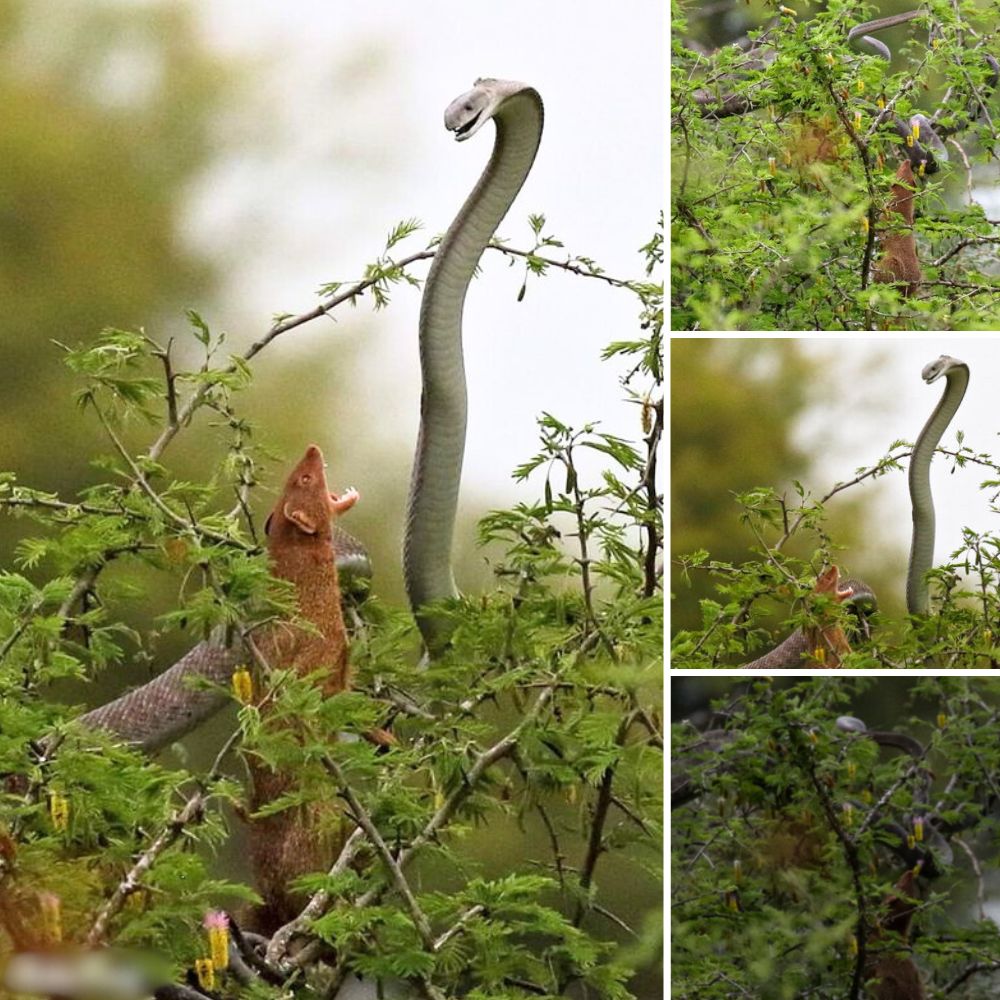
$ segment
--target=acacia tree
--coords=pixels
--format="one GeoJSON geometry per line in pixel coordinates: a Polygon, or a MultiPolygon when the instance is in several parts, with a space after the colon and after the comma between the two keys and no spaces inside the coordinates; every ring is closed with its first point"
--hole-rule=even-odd
{"type": "Polygon", "coordinates": [[[848,40],[851,29],[874,15],[870,5],[848,0],[814,10],[780,5],[776,17],[749,35],[750,45],[707,50],[689,39],[684,2],[675,4],[672,86],[672,329],[990,329],[998,327],[1000,292],[992,265],[1000,235],[974,197],[974,184],[988,182],[989,174],[974,165],[991,160],[997,139],[993,95],[998,75],[996,2],[971,7],[937,0],[921,5],[922,15],[901,28],[903,43],[883,54],[848,40]],[[899,161],[913,159],[917,178],[915,235],[923,279],[914,295],[906,297],[902,287],[873,281],[879,238],[895,225],[886,208],[899,161]]]}
{"type": "Polygon", "coordinates": [[[1000,932],[987,914],[987,900],[996,893],[999,743],[1000,685],[986,678],[870,678],[831,676],[728,683],[704,732],[685,721],[674,724],[672,746],[672,996],[710,1000],[738,996],[847,998],[994,997],[1000,977],[1000,932]]]}
{"type": "MultiPolygon", "coordinates": [[[[852,650],[835,665],[852,668],[995,668],[1000,662],[1000,539],[994,534],[964,529],[962,545],[927,574],[936,595],[932,614],[907,616],[903,621],[831,601],[815,591],[823,567],[851,562],[827,527],[828,506],[859,485],[900,471],[913,452],[906,442],[895,442],[886,454],[817,497],[797,482],[789,495],[763,485],[736,495],[741,521],[753,558],[739,562],[717,560],[705,549],[677,556],[678,579],[708,578],[714,594],[700,602],[700,627],[675,632],[670,663],[676,668],[723,668],[747,664],[798,630],[840,628],[848,636],[852,650]],[[793,538],[805,556],[791,556],[785,549],[793,538]],[[764,625],[780,617],[777,632],[764,625]]],[[[956,447],[936,449],[955,468],[969,467],[986,472],[980,487],[991,505],[995,503],[1000,467],[988,453],[969,446],[960,432],[956,447]]],[[[903,591],[904,575],[901,567],[898,590],[903,591]]]]}
{"type": "Polygon", "coordinates": [[[105,734],[80,730],[66,709],[45,698],[52,681],[85,677],[152,649],[157,633],[183,629],[192,644],[220,625],[244,637],[264,622],[294,614],[294,597],[270,576],[249,507],[258,469],[251,422],[240,407],[254,358],[290,331],[366,294],[383,306],[393,283],[420,281],[413,269],[435,252],[430,247],[401,258],[394,247],[413,230],[403,223],[358,284],[332,284],[316,309],[280,320],[241,356],[233,356],[196,313],[189,316],[201,363],[181,369],[170,347],[141,332],[110,330],[67,354],[84,413],[101,427],[110,445],[106,480],[69,499],[19,484],[13,471],[0,478],[0,506],[29,519],[39,530],[19,545],[20,570],[0,573],[0,773],[7,775],[0,829],[0,941],[4,949],[111,945],[160,958],[160,968],[144,972],[158,997],[334,995],[348,974],[406,981],[421,996],[538,997],[582,990],[589,996],[624,998],[637,967],[657,964],[657,923],[620,909],[602,886],[602,870],[658,870],[662,744],[657,706],[662,643],[662,507],[654,465],[662,427],[662,290],[649,276],[662,257],[659,233],[643,249],[646,277],[627,282],[605,276],[589,258],[546,258],[542,219],[534,219],[539,242],[526,252],[496,244],[492,250],[523,260],[527,277],[557,266],[637,295],[641,331],[607,346],[607,364],[624,363],[619,383],[641,426],[642,445],[542,415],[540,451],[514,472],[541,495],[483,519],[480,538],[502,545],[492,591],[449,604],[451,648],[418,671],[419,643],[409,614],[369,597],[354,609],[354,688],[324,702],[309,681],[279,670],[267,677],[269,713],[244,703],[235,729],[219,736],[216,760],[203,771],[167,770],[105,734]],[[232,835],[224,805],[242,806],[240,754],[254,753],[298,778],[297,788],[270,809],[335,798],[343,811],[346,840],[333,868],[304,879],[311,900],[299,919],[259,945],[239,932],[239,901],[253,898],[252,889],[215,873],[211,854],[232,835]],[[123,625],[123,609],[141,599],[118,569],[138,562],[177,580],[177,605],[142,632],[123,625]],[[180,434],[218,434],[226,441],[227,461],[199,482],[177,480],[168,465],[168,448],[180,434]],[[481,834],[501,824],[515,842],[512,860],[491,871],[481,834]],[[399,743],[387,753],[337,737],[392,723],[399,743]],[[607,468],[595,482],[586,481],[574,461],[582,447],[603,453],[607,468]],[[206,939],[202,918],[229,908],[234,955],[228,965],[218,917],[206,939]],[[152,425],[152,444],[132,452],[122,430],[137,421],[152,425]],[[515,831],[541,829],[545,851],[535,858],[515,831]],[[281,719],[297,718],[294,738],[281,719]]]}

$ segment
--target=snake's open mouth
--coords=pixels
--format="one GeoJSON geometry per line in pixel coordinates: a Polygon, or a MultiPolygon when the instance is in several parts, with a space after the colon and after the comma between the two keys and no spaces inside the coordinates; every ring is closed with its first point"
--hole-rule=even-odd
{"type": "Polygon", "coordinates": [[[456,140],[460,141],[468,137],[478,124],[482,116],[482,109],[474,117],[464,124],[454,130],[456,140]]]}

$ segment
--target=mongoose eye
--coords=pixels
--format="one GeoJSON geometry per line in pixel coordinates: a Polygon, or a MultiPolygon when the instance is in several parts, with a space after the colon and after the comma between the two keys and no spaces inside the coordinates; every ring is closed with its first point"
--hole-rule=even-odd
{"type": "Polygon", "coordinates": [[[312,480],[312,475],[307,473],[302,475],[300,482],[304,485],[309,484],[312,480]]]}

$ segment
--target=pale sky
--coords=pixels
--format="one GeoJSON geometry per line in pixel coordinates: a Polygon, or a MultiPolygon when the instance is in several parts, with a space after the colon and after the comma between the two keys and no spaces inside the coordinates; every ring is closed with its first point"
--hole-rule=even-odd
{"type": "MultiPolygon", "coordinates": [[[[529,246],[528,212],[545,212],[547,229],[573,252],[593,257],[613,276],[641,277],[642,262],[636,250],[651,237],[663,199],[663,6],[654,0],[635,0],[617,7],[560,0],[480,5],[443,0],[431,4],[308,1],[279,6],[268,0],[217,0],[196,8],[210,44],[253,65],[249,84],[240,90],[226,127],[249,137],[246,154],[234,154],[209,174],[192,196],[186,231],[189,239],[225,266],[227,293],[208,318],[241,346],[265,329],[272,313],[310,309],[322,281],[355,278],[382,248],[387,231],[402,218],[418,217],[426,226],[410,248],[445,230],[490,156],[492,125],[461,145],[442,126],[443,109],[482,75],[524,80],[539,89],[545,104],[545,131],[535,167],[500,231],[515,247],[529,246]]],[[[600,419],[607,430],[638,439],[637,408],[622,404],[614,366],[598,360],[604,344],[637,335],[637,300],[629,293],[558,273],[530,285],[525,302],[515,302],[522,272],[490,255],[466,302],[465,343],[471,410],[462,499],[479,498],[474,510],[517,496],[509,471],[536,450],[535,416],[547,409],[569,422],[600,419]]],[[[419,393],[416,332],[419,292],[400,287],[389,310],[375,316],[365,306],[296,332],[276,348],[286,355],[337,350],[338,343],[362,343],[372,359],[356,394],[359,433],[412,448],[416,435],[419,393]]]]}

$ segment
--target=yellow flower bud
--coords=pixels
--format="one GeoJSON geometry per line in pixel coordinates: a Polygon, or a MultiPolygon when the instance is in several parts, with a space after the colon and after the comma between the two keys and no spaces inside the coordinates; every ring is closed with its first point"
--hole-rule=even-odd
{"type": "Polygon", "coordinates": [[[948,718],[946,714],[943,713],[939,713],[936,718],[936,723],[939,728],[945,728],[948,722],[948,718]]]}
{"type": "Polygon", "coordinates": [[[919,122],[915,122],[911,124],[911,132],[915,140],[919,140],[920,134],[920,126],[919,122]]]}
{"type": "Polygon", "coordinates": [[[140,887],[128,895],[125,902],[125,907],[131,910],[142,911],[149,899],[149,894],[147,890],[140,887]]]}
{"type": "Polygon", "coordinates": [[[53,892],[41,892],[38,897],[41,911],[43,929],[48,942],[53,943],[61,942],[63,937],[61,918],[61,898],[53,892]]]}
{"type": "Polygon", "coordinates": [[[912,148],[914,144],[914,137],[912,133],[906,136],[906,143],[907,147],[912,148]]]}
{"type": "Polygon", "coordinates": [[[865,89],[865,84],[863,80],[859,78],[856,82],[856,89],[859,94],[863,93],[865,89]]]}
{"type": "Polygon", "coordinates": [[[772,156],[768,158],[768,166],[769,172],[772,177],[777,175],[777,165],[775,157],[772,156]]]}
{"type": "Polygon", "coordinates": [[[914,838],[917,843],[922,842],[924,838],[924,819],[921,815],[914,818],[913,828],[914,826],[914,838]]]}
{"type": "Polygon", "coordinates": [[[50,796],[49,809],[50,807],[50,816],[53,826],[56,831],[65,831],[68,827],[69,814],[70,810],[69,800],[59,792],[52,792],[50,796]]]}
{"type": "Polygon", "coordinates": [[[229,923],[228,916],[222,911],[210,911],[204,918],[203,925],[208,932],[211,961],[214,969],[224,969],[228,967],[229,961],[229,923]]]}
{"type": "Polygon", "coordinates": [[[213,963],[210,958],[202,958],[195,961],[195,970],[199,985],[204,991],[212,991],[215,987],[215,972],[213,963]]]}
{"type": "Polygon", "coordinates": [[[243,665],[232,674],[231,683],[234,695],[239,702],[244,705],[252,703],[253,697],[253,682],[250,672],[243,665]]]}

